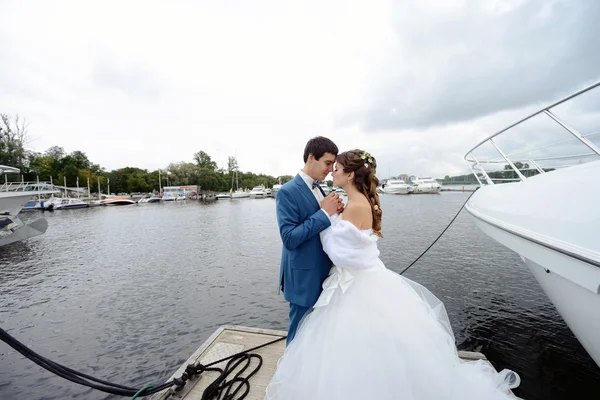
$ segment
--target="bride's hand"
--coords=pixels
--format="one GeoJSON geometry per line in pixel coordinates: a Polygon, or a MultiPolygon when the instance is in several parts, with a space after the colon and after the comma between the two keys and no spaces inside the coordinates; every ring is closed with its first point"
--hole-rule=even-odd
{"type": "Polygon", "coordinates": [[[324,198],[321,203],[321,207],[330,216],[336,213],[336,211],[339,207],[338,203],[339,199],[339,196],[335,193],[331,193],[331,194],[324,198]]]}
{"type": "Polygon", "coordinates": [[[340,198],[338,198],[338,202],[337,214],[341,214],[344,210],[344,204],[342,199],[340,198]]]}

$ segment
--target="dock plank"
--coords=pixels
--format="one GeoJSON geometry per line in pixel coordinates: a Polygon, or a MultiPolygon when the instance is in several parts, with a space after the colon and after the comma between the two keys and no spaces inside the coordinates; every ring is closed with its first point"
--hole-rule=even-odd
{"type": "MultiPolygon", "coordinates": [[[[285,336],[288,332],[282,331],[241,326],[227,325],[216,330],[168,380],[181,376],[185,370],[186,366],[199,361],[203,364],[207,364],[237,353],[272,341],[285,336]]],[[[251,352],[260,355],[263,359],[263,364],[260,370],[251,378],[251,388],[246,400],[264,400],[266,387],[277,368],[277,364],[285,349],[285,339],[278,342],[251,352]]],[[[218,373],[207,371],[199,378],[190,379],[183,389],[179,392],[175,392],[169,389],[151,396],[150,400],[200,400],[206,387],[218,377],[218,373]]],[[[459,357],[464,360],[483,360],[489,363],[484,355],[478,352],[459,351],[459,357]]],[[[226,361],[215,366],[221,368],[225,367],[226,361]]],[[[254,367],[258,362],[253,360],[250,367],[254,367]]]]}
{"type": "MultiPolygon", "coordinates": [[[[187,365],[199,361],[203,364],[209,363],[248,349],[264,344],[285,336],[288,332],[256,328],[236,326],[223,326],[212,335],[205,342],[168,380],[181,376],[187,365]]],[[[285,339],[278,342],[252,352],[259,355],[263,358],[263,364],[259,371],[251,379],[251,389],[246,399],[251,400],[260,400],[264,399],[266,387],[274,373],[279,359],[285,350],[285,339]]],[[[165,391],[152,396],[151,400],[181,399],[190,400],[199,400],[207,386],[218,377],[218,373],[208,371],[202,374],[200,379],[196,378],[188,381],[184,389],[177,393],[170,391],[165,391]]],[[[215,365],[220,368],[224,367],[226,362],[215,365]]],[[[253,360],[251,366],[252,367],[259,363],[253,360]]]]}

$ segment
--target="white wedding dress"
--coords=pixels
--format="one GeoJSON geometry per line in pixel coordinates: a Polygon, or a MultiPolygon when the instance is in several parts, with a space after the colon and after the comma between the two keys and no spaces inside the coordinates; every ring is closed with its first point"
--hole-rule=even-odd
{"type": "Polygon", "coordinates": [[[323,284],[323,291],[314,307],[302,320],[294,339],[287,348],[266,391],[266,400],[363,400],[367,399],[438,400],[477,400],[514,399],[507,391],[520,383],[520,377],[509,369],[498,373],[484,361],[466,362],[459,359],[452,330],[443,303],[424,287],[385,268],[380,259],[375,236],[371,230],[362,231],[340,217],[334,216],[332,226],[321,233],[323,248],[334,264],[328,277],[323,284]]]}

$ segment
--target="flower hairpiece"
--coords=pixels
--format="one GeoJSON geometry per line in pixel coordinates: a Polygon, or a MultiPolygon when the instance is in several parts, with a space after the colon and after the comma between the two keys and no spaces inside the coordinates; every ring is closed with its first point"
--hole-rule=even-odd
{"type": "Polygon", "coordinates": [[[364,165],[366,169],[367,168],[368,168],[370,163],[371,164],[373,163],[373,159],[369,152],[363,151],[363,152],[360,157],[361,159],[366,161],[364,165]]]}

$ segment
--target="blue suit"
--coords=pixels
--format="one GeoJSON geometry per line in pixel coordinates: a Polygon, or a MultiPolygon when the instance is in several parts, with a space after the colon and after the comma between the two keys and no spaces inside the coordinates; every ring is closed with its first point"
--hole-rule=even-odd
{"type": "Polygon", "coordinates": [[[290,319],[287,342],[289,344],[295,335],[298,324],[306,312],[315,304],[322,290],[322,284],[328,275],[332,263],[327,255],[323,250],[319,233],[330,226],[331,222],[325,213],[320,210],[320,204],[299,174],[294,179],[283,185],[277,193],[276,200],[277,219],[283,245],[280,272],[280,289],[284,292],[284,297],[290,304],[290,319]]]}

